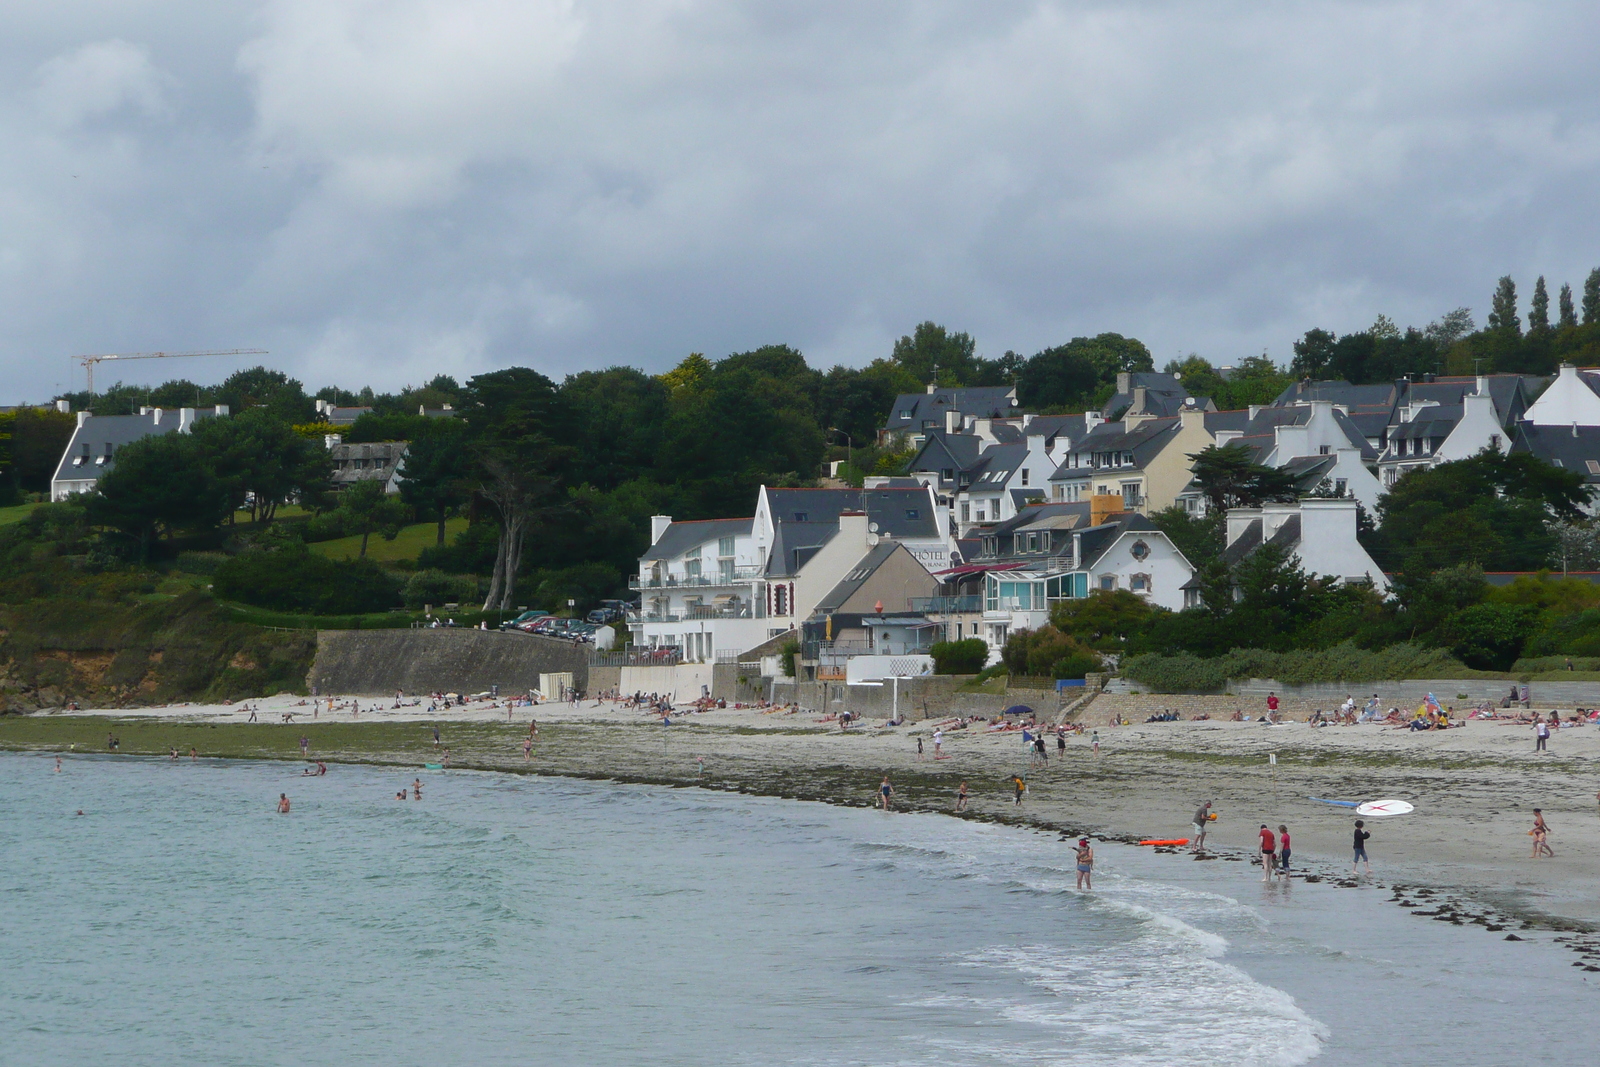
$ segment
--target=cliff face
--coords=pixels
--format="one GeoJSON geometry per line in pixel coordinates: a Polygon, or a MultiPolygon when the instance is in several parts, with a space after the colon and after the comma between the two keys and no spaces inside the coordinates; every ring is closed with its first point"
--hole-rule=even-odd
{"type": "Polygon", "coordinates": [[[511,696],[539,686],[539,673],[572,672],[577,688],[587,688],[589,646],[536,636],[469,629],[406,630],[320,631],[307,682],[323,694],[384,696],[402,690],[408,694],[441,691],[476,693],[498,686],[501,693],[511,696]]]}
{"type": "Polygon", "coordinates": [[[84,707],[134,706],[188,701],[215,701],[303,690],[316,645],[315,633],[275,631],[229,621],[209,597],[198,593],[152,604],[108,604],[103,602],[50,600],[0,607],[0,712],[30,711],[76,703],[84,707]]]}

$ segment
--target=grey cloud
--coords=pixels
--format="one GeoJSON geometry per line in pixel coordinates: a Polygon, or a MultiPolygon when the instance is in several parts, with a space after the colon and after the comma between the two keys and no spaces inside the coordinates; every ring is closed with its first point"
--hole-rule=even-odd
{"type": "Polygon", "coordinates": [[[1014,3],[587,3],[556,0],[282,0],[228,13],[186,2],[117,9],[69,24],[35,16],[2,53],[30,78],[0,87],[0,134],[20,150],[0,158],[0,348],[13,396],[41,396],[67,375],[64,356],[80,351],[257,343],[309,383],[400,385],[442,370],[465,374],[520,361],[554,374],[619,361],[661,369],[692,349],[717,354],[779,340],[821,361],[865,362],[924,317],[974,332],[985,352],[1030,351],[1081,333],[1116,330],[1144,338],[1160,358],[1193,350],[1224,361],[1266,349],[1281,359],[1304,328],[1359,329],[1381,312],[1418,325],[1459,304],[1482,306],[1497,274],[1576,280],[1599,260],[1600,95],[1592,61],[1600,35],[1586,5],[1014,3]]]}

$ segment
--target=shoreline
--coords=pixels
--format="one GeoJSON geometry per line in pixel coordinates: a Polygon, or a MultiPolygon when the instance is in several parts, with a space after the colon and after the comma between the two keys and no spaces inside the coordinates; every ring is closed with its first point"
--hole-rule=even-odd
{"type": "Polygon", "coordinates": [[[1100,728],[1101,754],[1093,756],[1085,736],[1070,737],[1064,762],[1051,742],[1048,765],[1031,768],[1018,733],[946,731],[944,760],[932,760],[932,722],[887,729],[866,724],[845,733],[811,713],[785,714],[733,708],[686,714],[665,728],[646,715],[610,706],[552,704],[517,709],[508,723],[502,706],[455,709],[429,717],[427,707],[371,710],[316,719],[302,718],[295,697],[247,702],[262,709],[259,723],[243,723],[246,705],[121,709],[0,717],[0,751],[105,753],[106,731],[121,735],[124,754],[168,757],[170,745],[211,758],[301,760],[298,738],[311,739],[311,756],[328,762],[417,768],[452,748],[451,769],[530,773],[591,780],[710,789],[858,807],[875,806],[877,781],[887,772],[897,792],[897,810],[950,814],[956,785],[965,779],[972,796],[966,818],[1133,845],[1142,839],[1186,837],[1193,807],[1215,797],[1221,817],[1208,834],[1206,854],[1160,848],[1172,861],[1246,863],[1254,854],[1255,826],[1286,822],[1295,837],[1296,870],[1309,880],[1388,888],[1393,903],[1438,921],[1481,926],[1498,938],[1542,930],[1562,935],[1592,969],[1600,959],[1600,903],[1593,890],[1600,867],[1600,827],[1594,797],[1600,729],[1560,730],[1556,754],[1535,760],[1522,753],[1523,731],[1493,722],[1475,722],[1446,734],[1405,736],[1376,727],[1311,729],[1302,724],[1270,730],[1253,723],[1183,722],[1100,728]],[[1340,858],[1354,813],[1309,801],[1310,796],[1358,799],[1398,796],[1417,804],[1413,815],[1369,821],[1376,874],[1354,880],[1340,858]],[[1523,827],[1534,805],[1542,806],[1553,828],[1554,860],[1528,861],[1523,827]],[[1005,784],[1013,772],[1028,779],[1028,797],[1017,809],[1005,784]],[[541,724],[533,758],[524,762],[521,746],[531,715],[541,724]],[[441,728],[442,748],[433,748],[433,723],[441,728]],[[925,758],[915,757],[920,734],[925,758]]]}

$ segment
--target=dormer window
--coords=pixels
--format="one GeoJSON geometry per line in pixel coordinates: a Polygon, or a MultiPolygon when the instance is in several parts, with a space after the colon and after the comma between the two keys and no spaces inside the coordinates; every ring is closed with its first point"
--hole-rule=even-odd
{"type": "Polygon", "coordinates": [[[920,511],[917,509],[911,508],[913,509],[906,509],[906,518],[909,520],[918,520],[920,516],[920,511]]]}
{"type": "Polygon", "coordinates": [[[806,512],[794,512],[794,521],[799,522],[805,522],[809,521],[809,514],[806,512]]]}

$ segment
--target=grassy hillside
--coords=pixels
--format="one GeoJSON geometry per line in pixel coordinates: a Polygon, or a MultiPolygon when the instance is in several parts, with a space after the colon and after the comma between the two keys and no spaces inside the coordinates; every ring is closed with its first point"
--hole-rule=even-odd
{"type": "MultiPolygon", "coordinates": [[[[437,523],[430,522],[405,527],[393,542],[376,535],[369,537],[367,557],[381,563],[416,559],[422,550],[435,545],[437,538],[437,523]]],[[[356,558],[360,551],[361,537],[353,536],[313,544],[309,546],[312,551],[336,559],[356,558]]],[[[446,542],[467,527],[469,521],[463,517],[446,521],[446,542]]]]}
{"type": "Polygon", "coordinates": [[[25,504],[0,508],[0,526],[6,525],[21,521],[27,517],[37,505],[33,504],[25,504]]]}

